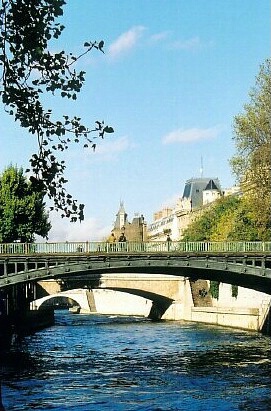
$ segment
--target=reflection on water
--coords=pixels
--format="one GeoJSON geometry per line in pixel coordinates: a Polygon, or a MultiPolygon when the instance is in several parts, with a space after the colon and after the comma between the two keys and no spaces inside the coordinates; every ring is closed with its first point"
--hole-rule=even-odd
{"type": "Polygon", "coordinates": [[[56,313],[56,326],[40,332],[17,343],[9,354],[2,359],[3,399],[6,410],[111,410],[121,411],[150,410],[164,411],[175,410],[218,410],[229,411],[240,410],[253,411],[257,410],[266,411],[271,409],[270,388],[270,338],[255,333],[181,322],[158,322],[154,323],[142,318],[89,315],[73,315],[64,311],[56,313]]]}

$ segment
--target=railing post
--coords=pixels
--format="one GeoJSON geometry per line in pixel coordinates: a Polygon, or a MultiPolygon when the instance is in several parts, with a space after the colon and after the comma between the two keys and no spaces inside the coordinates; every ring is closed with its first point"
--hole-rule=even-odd
{"type": "Polygon", "coordinates": [[[247,242],[243,242],[243,251],[245,252],[249,251],[249,244],[247,242]]]}

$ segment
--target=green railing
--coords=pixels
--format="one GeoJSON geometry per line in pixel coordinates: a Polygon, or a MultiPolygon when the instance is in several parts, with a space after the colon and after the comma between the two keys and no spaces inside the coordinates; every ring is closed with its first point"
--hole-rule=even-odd
{"type": "Polygon", "coordinates": [[[240,253],[240,254],[252,252],[267,253],[271,253],[271,242],[178,242],[134,242],[118,243],[96,242],[90,242],[67,242],[45,243],[0,243],[0,254],[49,254],[56,254],[95,253],[99,254],[108,253],[142,253],[146,252],[150,253],[171,252],[202,253],[206,253],[210,252],[215,253],[240,253]]]}

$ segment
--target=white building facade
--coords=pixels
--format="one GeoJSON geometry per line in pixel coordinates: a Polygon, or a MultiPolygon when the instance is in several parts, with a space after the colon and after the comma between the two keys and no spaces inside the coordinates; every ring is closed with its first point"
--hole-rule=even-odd
{"type": "MultiPolygon", "coordinates": [[[[173,241],[177,241],[181,239],[184,230],[197,215],[197,211],[201,210],[205,206],[215,201],[223,195],[225,195],[226,191],[222,192],[219,180],[218,178],[190,178],[185,184],[183,195],[172,208],[164,208],[154,214],[154,220],[147,228],[148,241],[165,241],[168,233],[173,241]]],[[[229,189],[227,193],[232,193],[229,189]]]]}

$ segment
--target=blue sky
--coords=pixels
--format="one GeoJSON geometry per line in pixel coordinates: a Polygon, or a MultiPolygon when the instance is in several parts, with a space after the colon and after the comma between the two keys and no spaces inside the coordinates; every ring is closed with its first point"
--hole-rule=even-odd
{"type": "MultiPolygon", "coordinates": [[[[109,233],[122,199],[130,221],[136,213],[142,213],[150,224],[154,212],[165,206],[175,203],[176,198],[181,197],[185,181],[192,177],[199,177],[202,157],[204,177],[218,177],[223,187],[229,187],[235,183],[228,163],[235,151],[232,127],[234,116],[242,112],[244,104],[249,101],[249,92],[254,85],[260,66],[270,54],[270,0],[71,0],[67,0],[62,21],[66,28],[59,41],[51,45],[51,50],[81,53],[85,40],[105,40],[104,54],[95,51],[82,59],[77,67],[87,72],[85,85],[76,102],[67,102],[62,99],[45,98],[45,104],[59,115],[65,114],[78,115],[90,126],[98,119],[114,127],[115,131],[99,144],[95,153],[75,145],[64,155],[67,163],[68,188],[75,198],[86,204],[84,223],[71,225],[68,221],[52,215],[53,228],[49,236],[50,241],[71,240],[78,241],[100,239],[109,233]]],[[[36,148],[35,139],[26,133],[0,108],[0,129],[2,145],[0,153],[1,170],[11,163],[28,168],[28,160],[36,148]]]]}

